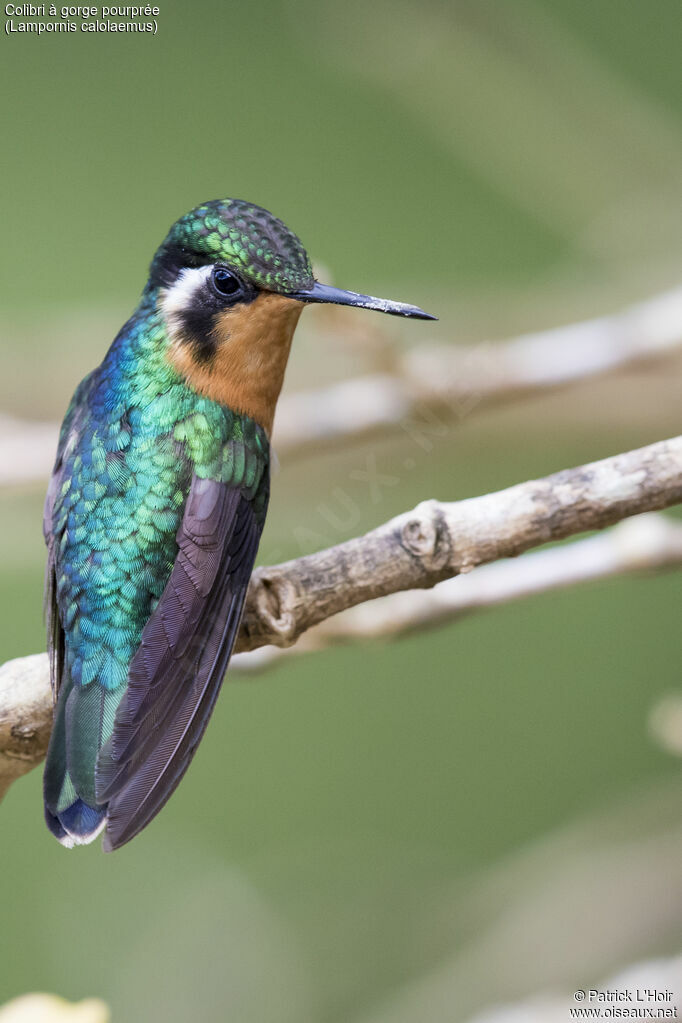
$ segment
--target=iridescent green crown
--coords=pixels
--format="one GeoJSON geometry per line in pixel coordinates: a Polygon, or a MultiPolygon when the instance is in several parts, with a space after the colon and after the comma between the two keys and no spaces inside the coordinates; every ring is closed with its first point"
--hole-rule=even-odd
{"type": "Polygon", "coordinates": [[[226,199],[206,202],[186,214],[175,223],[154,257],[150,273],[150,283],[161,284],[169,267],[198,266],[221,261],[233,267],[258,286],[268,290],[284,293],[312,287],[313,279],[309,258],[298,237],[280,220],[263,208],[242,200],[226,199]]]}

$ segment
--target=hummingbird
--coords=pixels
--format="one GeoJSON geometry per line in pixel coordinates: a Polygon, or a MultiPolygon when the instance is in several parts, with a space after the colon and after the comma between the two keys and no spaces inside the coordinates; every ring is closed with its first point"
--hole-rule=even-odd
{"type": "Polygon", "coordinates": [[[103,360],[77,387],[62,425],[44,512],[44,534],[48,551],[45,596],[54,716],[44,775],[45,818],[49,829],[66,848],[91,842],[104,829],[103,850],[115,850],[137,835],[159,812],[182,779],[208,724],[234,646],[269,501],[270,434],[295,328],[306,304],[333,303],[423,319],[436,319],[419,308],[325,285],[316,280],[300,239],[269,211],[241,199],[206,201],[175,222],[153,258],[139,304],[116,337],[103,360]]]}

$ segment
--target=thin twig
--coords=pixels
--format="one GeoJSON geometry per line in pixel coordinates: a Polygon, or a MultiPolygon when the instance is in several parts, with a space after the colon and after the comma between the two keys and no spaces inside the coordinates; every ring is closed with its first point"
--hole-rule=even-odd
{"type": "Polygon", "coordinates": [[[486,342],[471,346],[421,343],[394,360],[390,372],[354,378],[314,391],[282,396],[275,420],[275,446],[281,455],[365,437],[373,432],[403,424],[409,428],[410,420],[431,407],[447,412],[457,421],[492,405],[566,386],[600,375],[669,356],[682,345],[682,288],[675,289],[611,315],[498,342],[486,342]]]}

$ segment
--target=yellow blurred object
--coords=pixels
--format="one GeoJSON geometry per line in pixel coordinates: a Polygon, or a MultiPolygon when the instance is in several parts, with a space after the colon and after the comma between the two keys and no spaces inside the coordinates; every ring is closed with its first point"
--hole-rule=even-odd
{"type": "Polygon", "coordinates": [[[0,1023],[110,1023],[110,1012],[106,1004],[97,998],[89,999],[76,1003],[71,1003],[57,996],[46,994],[29,994],[18,997],[0,1008],[0,1023]]]}

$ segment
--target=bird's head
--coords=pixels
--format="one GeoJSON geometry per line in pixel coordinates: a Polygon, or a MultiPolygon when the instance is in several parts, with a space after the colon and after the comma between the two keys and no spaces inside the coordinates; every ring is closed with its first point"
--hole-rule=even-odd
{"type": "Polygon", "coordinates": [[[426,319],[435,319],[417,307],[330,287],[315,281],[308,255],[298,237],[267,210],[242,200],[228,199],[205,202],[174,223],[151,264],[148,291],[155,293],[170,341],[169,360],[195,390],[248,415],[270,430],[296,323],[305,304],[322,302],[362,307],[396,315],[426,319]]]}

